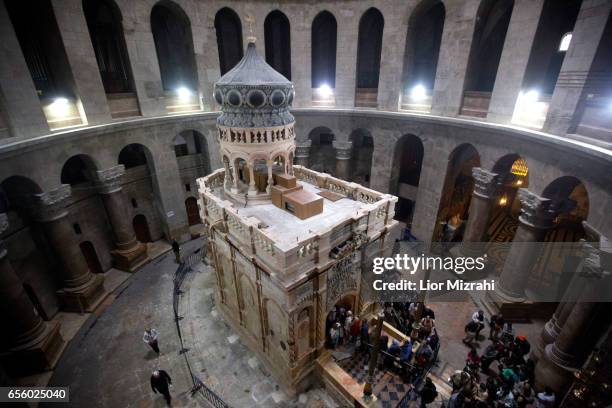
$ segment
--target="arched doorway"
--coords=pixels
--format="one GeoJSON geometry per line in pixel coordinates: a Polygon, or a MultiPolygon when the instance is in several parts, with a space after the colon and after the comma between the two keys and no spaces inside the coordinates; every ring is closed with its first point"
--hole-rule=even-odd
{"type": "Polygon", "coordinates": [[[326,127],[317,127],[310,132],[308,137],[311,141],[311,144],[309,156],[309,167],[313,170],[330,174],[334,174],[336,158],[335,151],[333,147],[333,141],[335,137],[332,131],[326,127]]]}
{"type": "Polygon", "coordinates": [[[147,219],[144,214],[137,214],[133,219],[133,227],[137,240],[144,243],[148,242],[152,242],[151,236],[147,219]]]}
{"type": "Polygon", "coordinates": [[[198,205],[196,198],[192,197],[188,197],[185,201],[185,205],[189,224],[190,225],[200,224],[201,222],[198,205]]]}
{"type": "Polygon", "coordinates": [[[419,137],[408,134],[401,137],[396,144],[393,160],[393,164],[390,181],[389,191],[399,198],[396,208],[395,215],[395,219],[406,223],[408,229],[410,229],[413,214],[416,201],[424,153],[424,147],[419,137]]]}
{"type": "Polygon", "coordinates": [[[268,14],[264,22],[265,42],[265,48],[266,62],[276,70],[286,77],[287,79],[291,80],[291,57],[290,24],[288,19],[285,14],[278,10],[274,10],[268,14]]]}
{"type": "Polygon", "coordinates": [[[374,148],[373,143],[373,139],[369,131],[365,129],[358,129],[353,131],[349,137],[352,142],[351,163],[352,173],[351,180],[365,186],[369,186],[371,173],[372,157],[374,148]]]}
{"type": "Polygon", "coordinates": [[[362,15],[359,25],[356,82],[355,107],[377,107],[377,99],[381,57],[384,22],[384,18],[378,9],[374,8],[370,8],[362,15]]]}
{"type": "Polygon", "coordinates": [[[338,323],[339,323],[343,328],[349,311],[354,315],[356,306],[356,296],[353,294],[348,294],[335,303],[334,307],[329,311],[326,317],[325,330],[325,337],[328,348],[331,344],[331,340],[330,331],[333,326],[338,323]]]}
{"type": "Polygon", "coordinates": [[[505,38],[514,4],[514,0],[482,0],[478,10],[475,30],[473,36],[465,81],[463,101],[460,114],[477,117],[486,117],[499,63],[504,45],[505,38]]]}
{"type": "Polygon", "coordinates": [[[465,222],[468,218],[468,212],[474,187],[474,180],[472,174],[472,167],[480,167],[480,158],[476,149],[470,144],[466,143],[459,146],[454,149],[449,156],[444,184],[440,198],[440,204],[437,218],[437,222],[434,230],[433,241],[452,242],[460,242],[465,228],[465,222]]]}
{"type": "Polygon", "coordinates": [[[410,19],[407,32],[402,80],[402,96],[401,109],[419,111],[430,111],[442,35],[445,18],[445,8],[441,0],[423,0],[415,9],[410,19]]]}
{"type": "Polygon", "coordinates": [[[85,259],[89,269],[93,273],[102,273],[104,272],[96,252],[94,245],[89,241],[83,241],[79,245],[81,252],[85,259]]]}
{"type": "Polygon", "coordinates": [[[219,55],[219,60],[221,75],[223,75],[235,66],[243,57],[242,29],[240,19],[234,10],[225,6],[216,13],[214,24],[215,26],[217,42],[217,47],[219,55]]]}

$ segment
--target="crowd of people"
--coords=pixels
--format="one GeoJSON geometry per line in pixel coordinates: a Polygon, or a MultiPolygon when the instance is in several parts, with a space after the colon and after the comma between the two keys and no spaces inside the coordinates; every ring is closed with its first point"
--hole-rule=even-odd
{"type": "Polygon", "coordinates": [[[514,335],[512,324],[506,321],[501,314],[494,315],[487,321],[482,310],[475,311],[465,328],[465,336],[463,341],[469,348],[464,369],[456,371],[449,380],[453,388],[453,392],[447,406],[448,408],[497,407],[519,408],[532,407],[554,407],[556,399],[555,394],[548,388],[537,394],[533,388],[535,363],[528,357],[531,347],[526,337],[522,335],[514,335]],[[490,342],[480,355],[475,344],[482,337],[480,333],[486,326],[487,322],[489,326],[488,338],[490,342]]]}

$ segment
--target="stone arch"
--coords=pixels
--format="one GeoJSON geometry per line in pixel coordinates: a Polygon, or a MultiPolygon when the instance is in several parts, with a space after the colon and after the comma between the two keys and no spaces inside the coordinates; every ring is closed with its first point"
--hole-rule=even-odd
{"type": "Polygon", "coordinates": [[[257,295],[257,292],[253,283],[249,277],[242,272],[238,278],[241,292],[241,314],[243,323],[249,334],[255,339],[259,339],[261,334],[260,323],[259,307],[257,295]]]}
{"type": "Polygon", "coordinates": [[[265,50],[266,62],[276,70],[286,77],[287,79],[291,80],[291,57],[290,24],[289,20],[285,14],[279,10],[272,10],[266,17],[264,23],[265,45],[265,50]]]}
{"type": "MultiPolygon", "coordinates": [[[[582,221],[588,220],[589,208],[590,205],[588,192],[584,183],[576,177],[566,175],[558,178],[552,181],[546,186],[542,192],[542,197],[552,200],[552,207],[554,208],[556,215],[554,222],[556,228],[564,227],[574,228],[576,232],[574,238],[566,238],[569,240],[576,241],[584,236],[584,231],[582,227],[582,221]]],[[[552,237],[547,236],[547,240],[557,240],[552,237]]]]}
{"type": "Polygon", "coordinates": [[[95,174],[93,173],[98,170],[94,161],[90,156],[83,154],[79,154],[70,157],[64,164],[61,171],[60,180],[60,184],[68,184],[72,186],[83,183],[90,183],[94,181],[95,174]]]}
{"type": "Polygon", "coordinates": [[[190,20],[188,14],[176,3],[169,0],[160,0],[153,7],[151,11],[150,22],[158,60],[163,89],[167,91],[177,92],[178,89],[185,88],[192,93],[197,92],[198,86],[194,47],[190,20]]]}
{"type": "Polygon", "coordinates": [[[401,89],[402,93],[401,109],[429,111],[434,87],[440,47],[445,19],[446,10],[443,2],[439,0],[422,0],[414,10],[409,19],[404,53],[401,89]]]}
{"type": "Polygon", "coordinates": [[[357,58],[356,77],[355,106],[364,107],[377,107],[377,100],[382,48],[382,43],[384,24],[384,18],[381,12],[375,7],[371,7],[362,14],[359,24],[357,58]]]}
{"type": "Polygon", "coordinates": [[[234,10],[228,7],[225,7],[216,12],[214,23],[216,33],[217,45],[221,75],[223,75],[233,68],[242,58],[244,51],[242,37],[242,27],[240,18],[234,10]]]}
{"type": "Polygon", "coordinates": [[[362,128],[357,128],[349,135],[349,139],[352,143],[351,162],[351,171],[352,175],[351,180],[365,186],[369,186],[372,169],[372,157],[374,149],[374,145],[373,138],[369,130],[362,128]]]}
{"type": "Polygon", "coordinates": [[[312,88],[319,88],[325,85],[335,89],[336,67],[337,28],[336,17],[330,12],[325,10],[318,13],[313,20],[311,32],[311,68],[312,88]]]}
{"type": "Polygon", "coordinates": [[[309,166],[312,170],[325,172],[330,174],[334,174],[335,164],[335,150],[333,147],[333,141],[335,140],[335,136],[333,132],[330,128],[323,126],[313,128],[309,133],[307,137],[311,140],[311,144],[309,158],[309,166]]]}
{"type": "Polygon", "coordinates": [[[439,208],[436,225],[434,230],[433,241],[461,241],[463,232],[467,218],[474,187],[474,180],[472,174],[472,168],[480,166],[480,156],[476,148],[472,144],[464,143],[455,148],[449,155],[444,183],[441,191],[439,208]]]}
{"type": "Polygon", "coordinates": [[[399,198],[395,213],[395,218],[406,223],[409,227],[411,222],[416,203],[421,171],[424,155],[424,147],[422,139],[412,134],[404,134],[395,144],[393,155],[393,166],[391,172],[389,191],[399,198]]]}

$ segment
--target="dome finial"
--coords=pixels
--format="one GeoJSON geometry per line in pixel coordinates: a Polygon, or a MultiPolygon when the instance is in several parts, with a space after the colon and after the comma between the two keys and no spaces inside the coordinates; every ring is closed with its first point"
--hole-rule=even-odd
{"type": "Polygon", "coordinates": [[[247,38],[247,43],[254,43],[256,42],[256,38],[253,33],[253,24],[255,21],[254,17],[250,14],[245,17],[245,18],[245,20],[249,26],[249,35],[247,38]]]}

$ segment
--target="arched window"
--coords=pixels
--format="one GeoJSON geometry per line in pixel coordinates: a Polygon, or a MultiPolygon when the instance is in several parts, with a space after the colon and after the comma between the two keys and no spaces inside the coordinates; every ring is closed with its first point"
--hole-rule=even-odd
{"type": "Polygon", "coordinates": [[[276,70],[282,74],[288,79],[291,80],[291,60],[290,37],[290,24],[288,19],[285,14],[278,10],[273,10],[266,18],[264,23],[265,39],[265,48],[266,62],[276,70]]]}
{"type": "Polygon", "coordinates": [[[429,111],[434,87],[439,53],[445,18],[445,9],[443,3],[438,0],[423,0],[417,7],[410,18],[407,31],[402,80],[402,109],[408,110],[429,111]]]}
{"type": "Polygon", "coordinates": [[[357,88],[378,88],[381,54],[384,19],[379,10],[375,8],[370,8],[362,15],[359,25],[357,65],[357,88]]]}
{"type": "Polygon", "coordinates": [[[167,1],[163,1],[154,6],[151,15],[151,26],[157,54],[163,88],[167,91],[186,92],[194,92],[197,88],[197,77],[192,34],[189,19],[182,9],[175,4],[167,1]]]}
{"type": "Polygon", "coordinates": [[[243,55],[242,29],[240,19],[236,13],[232,9],[225,7],[218,11],[215,17],[215,26],[221,75],[223,75],[230,70],[242,59],[243,55]]]}
{"type": "Polygon", "coordinates": [[[311,37],[312,51],[311,61],[312,67],[312,88],[317,88],[324,87],[335,88],[336,66],[337,28],[336,20],[330,12],[326,11],[322,11],[314,18],[312,26],[312,39],[311,37]]]}
{"type": "Polygon", "coordinates": [[[83,6],[84,12],[97,62],[106,94],[129,92],[133,91],[132,77],[125,44],[120,12],[113,0],[83,0],[83,6]]]}

